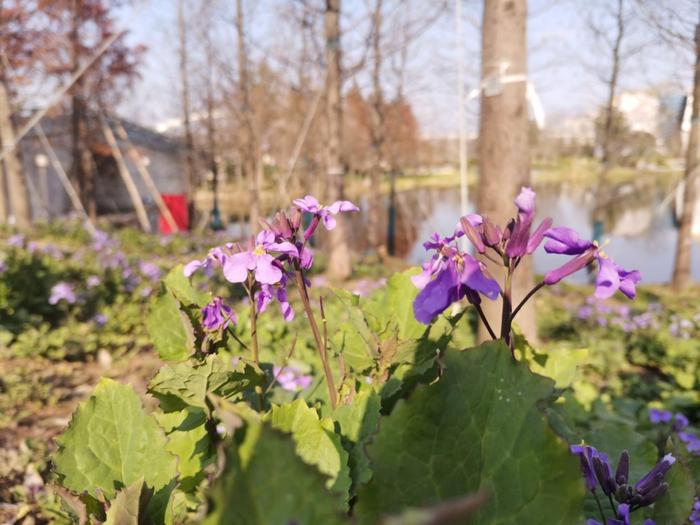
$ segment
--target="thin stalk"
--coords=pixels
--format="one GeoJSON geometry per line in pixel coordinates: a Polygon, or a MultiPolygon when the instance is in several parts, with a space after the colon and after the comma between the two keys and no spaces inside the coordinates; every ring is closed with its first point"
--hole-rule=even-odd
{"type": "Polygon", "coordinates": [[[295,333],[293,341],[289,352],[285,358],[278,374],[274,375],[273,380],[268,386],[265,391],[265,394],[269,393],[269,392],[274,386],[277,382],[279,377],[283,372],[288,363],[292,356],[295,350],[297,339],[297,333],[295,333]]]}
{"type": "Polygon", "coordinates": [[[597,505],[601,518],[601,523],[605,524],[607,522],[601,503],[595,490],[594,488],[591,492],[592,492],[596,501],[597,505]]]}
{"type": "Polygon", "coordinates": [[[304,278],[302,269],[297,265],[295,269],[295,280],[300,293],[302,302],[314,339],[319,355],[323,365],[331,406],[334,410],[337,404],[337,392],[335,388],[332,372],[329,365],[326,347],[324,343],[310,303],[308,292],[304,278]]]}
{"type": "Polygon", "coordinates": [[[257,317],[256,306],[252,286],[246,286],[246,291],[249,299],[250,307],[251,338],[252,355],[254,363],[259,367],[260,364],[259,359],[259,352],[257,336],[257,317]]]}
{"type": "Polygon", "coordinates": [[[511,320],[514,319],[517,314],[527,301],[538,291],[546,284],[542,281],[530,290],[522,300],[513,311],[511,315],[511,320]]]}
{"type": "MultiPolygon", "coordinates": [[[[612,510],[615,515],[617,514],[616,506],[615,505],[611,494],[608,494],[608,499],[612,510]]],[[[632,508],[630,508],[630,511],[635,510],[632,508]]]]}
{"type": "Polygon", "coordinates": [[[474,304],[480,318],[493,340],[497,340],[497,337],[486,317],[480,305],[474,304]]]}
{"type": "Polygon", "coordinates": [[[503,304],[502,310],[501,331],[500,337],[504,340],[514,358],[514,350],[512,346],[511,333],[511,321],[512,303],[511,299],[512,275],[512,269],[509,261],[507,265],[507,274],[502,298],[503,304]]]}

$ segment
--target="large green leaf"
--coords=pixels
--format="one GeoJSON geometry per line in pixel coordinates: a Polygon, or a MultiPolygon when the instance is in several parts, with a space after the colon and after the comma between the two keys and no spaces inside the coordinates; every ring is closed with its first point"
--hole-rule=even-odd
{"type": "Polygon", "coordinates": [[[292,438],[257,422],[249,422],[242,443],[231,445],[227,457],[226,469],[215,486],[211,498],[212,513],[204,523],[210,524],[233,525],[287,525],[292,523],[334,525],[348,522],[343,516],[345,506],[341,497],[331,493],[325,488],[326,478],[316,468],[304,462],[295,452],[296,445],[292,438]]]}
{"type": "Polygon", "coordinates": [[[155,300],[152,305],[146,321],[148,331],[157,352],[162,359],[168,361],[180,361],[186,359],[195,352],[195,339],[193,327],[189,318],[180,308],[180,304],[173,294],[166,291],[155,300]]]}
{"type": "Polygon", "coordinates": [[[273,406],[271,416],[271,423],[273,428],[291,433],[296,445],[296,449],[299,456],[310,464],[314,465],[324,474],[330,476],[326,486],[334,492],[341,493],[346,501],[349,497],[349,491],[351,482],[348,461],[348,455],[342,446],[340,437],[334,431],[334,424],[330,418],[320,419],[315,409],[308,407],[304,399],[298,399],[292,403],[280,406],[273,406]]]}
{"type": "Polygon", "coordinates": [[[226,398],[233,398],[263,381],[264,377],[251,366],[241,361],[235,369],[217,355],[210,355],[201,363],[184,362],[164,365],[149,384],[149,392],[161,401],[161,407],[166,411],[180,410],[188,406],[202,408],[208,415],[207,393],[214,393],[226,398]]]}
{"type": "Polygon", "coordinates": [[[205,468],[213,462],[215,457],[210,437],[206,427],[207,417],[206,413],[198,408],[189,407],[181,411],[155,414],[155,416],[162,428],[166,431],[168,440],[166,449],[178,458],[179,488],[184,491],[190,491],[196,488],[198,484],[207,474],[205,468]]]}
{"type": "Polygon", "coordinates": [[[380,415],[381,400],[378,394],[371,389],[367,388],[355,395],[351,403],[339,405],[333,414],[333,418],[338,424],[340,432],[350,452],[349,463],[353,489],[353,494],[358,486],[368,481],[371,477],[371,468],[364,448],[376,431],[380,415]]]}
{"type": "Polygon", "coordinates": [[[377,294],[367,301],[363,308],[367,315],[371,327],[375,333],[381,333],[387,330],[393,331],[398,340],[417,339],[425,332],[426,327],[415,319],[413,308],[413,302],[418,292],[410,277],[417,273],[417,268],[412,268],[404,272],[394,274],[388,281],[385,289],[382,294],[377,294]]]}
{"type": "Polygon", "coordinates": [[[582,522],[581,510],[584,493],[577,461],[569,452],[568,446],[549,428],[537,405],[552,392],[553,382],[530,372],[524,364],[514,362],[505,346],[496,342],[466,351],[448,350],[444,357],[444,375],[436,384],[417,388],[410,399],[399,401],[390,416],[381,419],[378,433],[367,449],[374,474],[372,480],[360,489],[356,513],[361,523],[374,523],[383,515],[396,513],[407,507],[429,506],[485,490],[490,498],[472,522],[488,524],[557,524],[568,525],[582,522]]]}
{"type": "Polygon", "coordinates": [[[118,490],[131,485],[142,478],[149,488],[157,491],[169,483],[176,475],[176,458],[166,451],[166,437],[154,418],[144,412],[139,398],[130,386],[120,384],[110,379],[101,379],[92,396],[78,407],[67,430],[57,439],[59,449],[54,458],[55,468],[61,477],[64,486],[76,492],[85,492],[96,497],[100,491],[109,499],[113,499],[118,490]]]}

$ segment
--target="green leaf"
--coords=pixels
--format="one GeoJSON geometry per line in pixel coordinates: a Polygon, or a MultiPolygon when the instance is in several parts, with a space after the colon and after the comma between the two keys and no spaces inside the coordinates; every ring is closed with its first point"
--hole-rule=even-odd
{"type": "Polygon", "coordinates": [[[581,511],[584,493],[577,461],[569,452],[568,447],[548,426],[537,405],[553,391],[552,381],[530,372],[524,364],[514,362],[505,346],[499,343],[491,343],[466,351],[447,350],[443,360],[444,374],[436,384],[419,386],[409,399],[399,401],[390,416],[381,419],[378,433],[367,449],[374,473],[372,481],[360,488],[355,513],[361,523],[375,523],[383,515],[401,512],[404,508],[430,506],[484,490],[489,498],[470,523],[536,525],[582,523],[581,511]]]}
{"type": "Polygon", "coordinates": [[[388,281],[384,293],[375,295],[365,304],[363,308],[367,315],[371,327],[375,333],[382,333],[388,328],[395,333],[398,340],[418,339],[425,331],[427,327],[416,320],[413,310],[413,302],[419,291],[411,280],[412,276],[419,272],[417,268],[412,268],[404,272],[394,274],[388,281]]]}
{"type": "Polygon", "coordinates": [[[240,361],[236,369],[229,367],[222,357],[215,355],[209,355],[203,362],[196,364],[185,362],[164,365],[149,384],[149,392],[159,399],[164,411],[181,410],[187,406],[201,408],[209,415],[209,406],[206,401],[207,393],[214,393],[228,399],[233,398],[256,385],[261,383],[264,377],[251,366],[240,361]]]}
{"type": "Polygon", "coordinates": [[[379,395],[371,389],[365,389],[356,394],[351,404],[337,406],[332,418],[338,423],[342,437],[347,442],[346,446],[350,451],[349,463],[352,482],[352,493],[355,494],[357,486],[367,482],[371,477],[371,466],[364,448],[376,431],[380,416],[381,400],[379,395]]]}
{"type": "Polygon", "coordinates": [[[685,449],[684,445],[675,440],[672,453],[677,460],[666,475],[665,480],[669,485],[668,491],[654,504],[653,517],[656,525],[672,525],[685,523],[691,513],[695,494],[695,482],[689,465],[694,459],[685,449]]]}
{"type": "Polygon", "coordinates": [[[330,477],[326,485],[333,492],[341,493],[346,501],[349,497],[350,477],[347,452],[343,449],[340,438],[334,431],[334,424],[330,418],[320,419],[315,409],[308,407],[305,401],[300,398],[289,404],[272,407],[271,422],[273,428],[291,433],[296,445],[296,451],[303,460],[317,467],[320,472],[330,477]]]}
{"type": "Polygon", "coordinates": [[[164,433],[153,418],[144,412],[139,398],[130,386],[120,384],[110,379],[101,379],[92,396],[78,407],[67,430],[57,440],[59,449],[54,457],[55,469],[61,477],[64,487],[79,493],[86,492],[95,498],[100,491],[109,499],[114,498],[118,490],[131,485],[142,478],[147,486],[156,491],[167,485],[176,475],[176,459],[165,450],[166,440],[164,433]]]}
{"type": "Polygon", "coordinates": [[[141,500],[144,487],[144,482],[142,477],[127,488],[120,490],[108,509],[104,525],[139,525],[139,519],[141,507],[141,500]]]}
{"type": "Polygon", "coordinates": [[[183,265],[180,264],[173,268],[166,276],[163,280],[165,286],[182,304],[191,305],[195,305],[201,308],[205,306],[211,299],[210,294],[198,291],[192,285],[190,279],[184,276],[183,269],[183,265]]]}
{"type": "Polygon", "coordinates": [[[165,292],[154,301],[148,315],[146,323],[149,334],[157,352],[162,359],[168,361],[180,361],[186,359],[195,352],[195,337],[191,322],[186,314],[180,310],[180,303],[171,293],[165,292]]]}
{"type": "Polygon", "coordinates": [[[211,496],[213,513],[206,519],[205,524],[238,525],[286,525],[291,523],[335,525],[349,522],[343,516],[345,504],[340,496],[329,493],[325,487],[326,479],[316,468],[304,462],[295,452],[296,446],[292,437],[273,430],[267,425],[253,421],[248,423],[242,443],[231,445],[228,451],[226,469],[216,484],[211,496]]]}
{"type": "Polygon", "coordinates": [[[207,415],[203,410],[196,408],[188,408],[178,412],[160,413],[155,416],[162,428],[166,431],[168,440],[166,450],[178,458],[179,488],[184,491],[194,490],[202,479],[206,476],[205,468],[213,462],[215,458],[210,437],[206,429],[207,415]]]}

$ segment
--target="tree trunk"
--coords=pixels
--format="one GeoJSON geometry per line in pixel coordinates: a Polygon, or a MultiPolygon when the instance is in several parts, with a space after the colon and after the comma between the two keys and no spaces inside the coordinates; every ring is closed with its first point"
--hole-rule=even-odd
{"type": "Polygon", "coordinates": [[[672,281],[673,288],[678,291],[684,288],[690,284],[692,277],[691,271],[692,233],[693,216],[696,203],[696,191],[698,176],[698,160],[700,133],[700,69],[700,23],[696,27],[695,43],[696,47],[696,56],[694,76],[691,127],[688,141],[685,173],[684,174],[684,193],[682,213],[680,220],[672,281]]]}
{"type": "Polygon", "coordinates": [[[179,48],[179,63],[181,86],[181,99],[183,119],[185,146],[185,168],[186,172],[189,225],[191,230],[195,220],[195,195],[198,184],[194,155],[194,147],[193,136],[190,118],[190,93],[188,63],[188,52],[187,33],[184,10],[184,0],[179,0],[178,5],[178,26],[179,48]]]}
{"type": "Polygon", "coordinates": [[[248,70],[248,58],[245,43],[245,36],[244,15],[241,0],[236,0],[237,11],[236,16],[237,49],[239,76],[239,87],[241,98],[241,112],[243,123],[244,142],[243,147],[243,158],[244,176],[248,178],[249,190],[249,212],[251,233],[255,234],[260,229],[259,220],[261,216],[260,189],[262,178],[262,166],[253,111],[250,98],[250,90],[248,70]]]}
{"type": "MultiPolygon", "coordinates": [[[[31,223],[31,209],[27,187],[17,147],[6,155],[4,159],[4,170],[6,177],[9,207],[19,229],[27,229],[31,223]]],[[[12,118],[12,113],[9,95],[4,75],[0,69],[0,143],[3,148],[9,147],[15,143],[15,133],[12,118]]],[[[0,208],[2,215],[0,219],[4,220],[7,213],[4,191],[0,191],[0,197],[2,201],[0,208]]]]}
{"type": "Polygon", "coordinates": [[[382,148],[384,140],[384,129],[383,98],[380,78],[382,61],[381,50],[382,0],[376,0],[375,9],[373,15],[373,36],[372,40],[373,56],[372,84],[373,88],[372,101],[370,105],[371,129],[371,149],[372,155],[371,182],[372,190],[370,191],[368,216],[369,214],[368,237],[370,248],[377,250],[382,244],[381,218],[382,214],[382,198],[379,189],[381,184],[382,166],[382,148]]]}
{"type": "MultiPolygon", "coordinates": [[[[530,184],[530,161],[526,91],[527,85],[525,80],[502,84],[498,93],[482,91],[481,100],[479,151],[479,180],[477,190],[477,205],[479,213],[486,215],[499,224],[504,224],[515,212],[514,199],[521,187],[530,184]]],[[[526,34],[527,0],[485,0],[482,29],[482,61],[481,72],[482,84],[491,77],[501,75],[527,75],[527,51],[526,34]]],[[[514,303],[518,302],[532,287],[532,268],[530,259],[525,259],[519,267],[512,287],[514,303]]],[[[534,310],[529,304],[518,316],[518,323],[527,337],[532,340],[536,338],[534,310]]],[[[501,313],[501,300],[482,302],[487,317],[492,326],[498,326],[501,313]]],[[[479,335],[481,340],[487,339],[488,335],[481,325],[479,335]]],[[[493,265],[488,265],[495,275],[500,275],[493,265]]]]}
{"type": "MultiPolygon", "coordinates": [[[[327,76],[326,81],[326,113],[328,128],[328,136],[326,142],[327,175],[326,179],[328,204],[343,197],[343,183],[344,169],[341,152],[342,136],[341,58],[340,24],[339,23],[341,0],[326,0],[324,19],[325,27],[327,76]]],[[[348,278],[352,271],[352,266],[346,237],[347,227],[345,217],[340,213],[337,217],[337,227],[329,234],[329,260],[327,273],[331,279],[339,280],[348,278]]]]}

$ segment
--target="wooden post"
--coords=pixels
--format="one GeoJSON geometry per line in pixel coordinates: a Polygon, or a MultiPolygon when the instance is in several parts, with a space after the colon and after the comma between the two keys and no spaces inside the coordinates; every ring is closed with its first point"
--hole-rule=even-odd
{"type": "Polygon", "coordinates": [[[53,148],[49,142],[45,134],[41,125],[37,122],[35,129],[41,143],[45,150],[54,169],[57,173],[62,184],[72,203],[75,210],[82,216],[86,226],[92,235],[96,233],[96,229],[87,212],[81,202],[77,192],[72,185],[68,176],[61,164],[53,148]]]}
{"type": "Polygon", "coordinates": [[[129,155],[136,167],[146,186],[164,218],[174,233],[179,230],[178,226],[171,212],[164,201],[151,176],[141,155],[131,142],[125,129],[121,122],[117,121],[115,127],[118,136],[125,144],[129,155]]]}
{"type": "Polygon", "coordinates": [[[131,175],[128,169],[113,132],[108,123],[104,115],[100,114],[99,118],[103,132],[117,164],[120,175],[126,187],[136,212],[140,224],[143,230],[149,234],[151,231],[151,227],[141,196],[131,175]]]}

